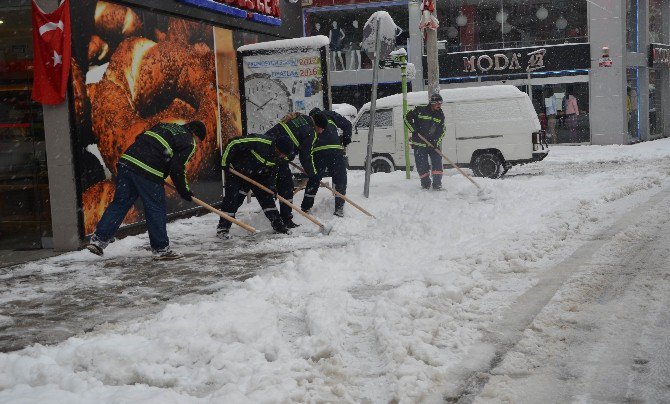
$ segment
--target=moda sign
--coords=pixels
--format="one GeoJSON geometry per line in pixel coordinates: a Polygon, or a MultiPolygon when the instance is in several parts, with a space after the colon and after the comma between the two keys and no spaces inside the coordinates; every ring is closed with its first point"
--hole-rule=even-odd
{"type": "Polygon", "coordinates": [[[488,51],[444,53],[439,55],[441,78],[473,76],[500,75],[513,75],[547,71],[557,71],[590,69],[590,49],[589,44],[568,44],[553,46],[509,49],[488,51]]]}

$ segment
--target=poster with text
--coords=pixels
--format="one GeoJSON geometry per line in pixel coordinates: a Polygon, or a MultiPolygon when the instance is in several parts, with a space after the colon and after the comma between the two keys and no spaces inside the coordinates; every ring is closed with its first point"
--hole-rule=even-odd
{"type": "Polygon", "coordinates": [[[314,107],[322,109],[329,107],[329,95],[326,66],[325,46],[318,48],[311,48],[267,50],[263,49],[240,52],[241,66],[241,74],[243,78],[243,96],[242,109],[245,125],[245,134],[263,134],[288,113],[295,112],[307,113],[314,107]]]}
{"type": "MultiPolygon", "coordinates": [[[[207,128],[206,137],[185,169],[194,195],[210,204],[221,201],[220,142],[239,133],[239,104],[228,99],[239,97],[235,68],[217,72],[215,59],[219,54],[234,55],[231,31],[216,29],[205,23],[168,16],[147,9],[94,0],[79,0],[73,16],[73,47],[72,104],[73,108],[76,168],[81,209],[81,235],[91,234],[114,193],[117,164],[119,158],[139,134],[160,122],[184,123],[193,120],[201,120],[207,128]],[[217,77],[225,82],[227,74],[234,74],[235,85],[217,85],[217,77]],[[225,107],[218,104],[221,98],[227,100],[225,107]],[[220,53],[215,50],[215,41],[220,47],[220,53]]],[[[169,215],[195,208],[194,204],[183,201],[175,192],[167,190],[169,215]]],[[[139,201],[125,217],[124,225],[143,222],[143,213],[139,201]]]]}

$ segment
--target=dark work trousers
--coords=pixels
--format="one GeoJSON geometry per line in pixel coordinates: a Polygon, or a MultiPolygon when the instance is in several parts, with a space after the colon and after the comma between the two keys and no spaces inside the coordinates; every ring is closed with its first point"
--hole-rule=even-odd
{"type": "MultiPolygon", "coordinates": [[[[249,190],[252,190],[264,213],[271,223],[280,219],[273,195],[264,190],[257,187],[231,173],[224,171],[225,193],[222,204],[222,211],[230,216],[235,217],[237,211],[244,201],[249,190]]],[[[269,176],[260,177],[256,176],[254,180],[270,188],[272,183],[269,176]]],[[[217,228],[222,229],[229,229],[233,224],[224,218],[220,218],[217,228]]],[[[251,177],[248,173],[244,174],[251,177]]]]}
{"type": "Polygon", "coordinates": [[[97,225],[95,233],[91,240],[100,244],[104,248],[113,237],[123,221],[126,215],[138,197],[141,198],[151,247],[154,250],[163,250],[170,246],[166,228],[167,217],[166,198],[163,184],[152,181],[128,168],[123,164],[118,164],[115,191],[114,196],[97,225]]]}
{"type": "MultiPolygon", "coordinates": [[[[293,203],[293,189],[294,191],[293,177],[288,162],[278,164],[277,181],[277,194],[293,203]]],[[[279,202],[280,208],[279,207],[281,219],[285,221],[293,218],[292,208],[281,202],[279,202]]]]}
{"type": "Polygon", "coordinates": [[[431,185],[431,175],[432,173],[433,187],[441,188],[443,171],[442,158],[438,152],[432,148],[428,147],[415,147],[414,150],[415,162],[416,168],[420,178],[422,187],[428,189],[431,185]]]}
{"type": "MultiPolygon", "coordinates": [[[[322,150],[313,154],[312,163],[316,169],[317,175],[309,177],[301,207],[305,211],[313,207],[316,195],[323,177],[332,177],[333,186],[335,190],[343,195],[346,195],[347,181],[347,166],[345,156],[341,150],[322,150]]],[[[335,197],[335,210],[341,209],[346,201],[339,197],[335,197]]]]}

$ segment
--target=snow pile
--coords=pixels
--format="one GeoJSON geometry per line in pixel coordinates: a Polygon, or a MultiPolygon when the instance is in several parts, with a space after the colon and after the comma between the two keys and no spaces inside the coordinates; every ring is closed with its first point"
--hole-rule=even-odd
{"type": "MultiPolygon", "coordinates": [[[[481,201],[473,185],[451,169],[444,178],[445,192],[421,192],[417,177],[407,182],[402,172],[373,175],[370,199],[361,198],[363,172],[349,172],[349,195],[378,217],[372,220],[347,205],[345,219],[332,219],[333,197],[321,189],[313,213],[336,226],[330,236],[320,236],[312,224],[298,215],[295,219],[303,225],[292,236],[271,238],[247,246],[269,253],[281,247],[294,250],[279,265],[260,269],[255,277],[228,286],[209,296],[193,296],[190,304],[170,304],[157,315],[122,324],[110,325],[50,347],[38,345],[0,356],[0,401],[5,402],[324,402],[402,402],[443,401],[441,393],[454,391],[472,371],[491,361],[493,353],[481,343],[482,334],[516,298],[535,284],[537,277],[573,251],[597,229],[607,228],[616,212],[626,211],[657,190],[670,172],[670,139],[624,147],[554,147],[545,162],[524,166],[520,173],[502,180],[478,179],[491,196],[481,201]]],[[[210,244],[225,249],[212,234],[219,218],[209,215],[169,224],[174,246],[185,253],[210,244]]],[[[131,244],[144,245],[148,238],[144,235],[112,244],[105,255],[122,256],[131,244]]],[[[245,206],[237,218],[268,227],[255,203],[245,206]]],[[[184,262],[196,268],[211,264],[225,267],[226,263],[196,258],[184,262]]],[[[78,252],[57,259],[95,260],[88,253],[78,252]]],[[[44,261],[45,271],[54,265],[55,259],[44,261]]],[[[243,231],[233,226],[232,235],[241,236],[243,231]]]]}
{"type": "Polygon", "coordinates": [[[337,113],[347,118],[352,122],[356,117],[358,110],[354,106],[349,104],[344,103],[342,104],[332,104],[332,110],[337,113]]]}
{"type": "Polygon", "coordinates": [[[370,16],[363,28],[363,40],[361,43],[361,48],[368,53],[373,54],[375,50],[375,42],[377,34],[377,27],[379,27],[379,34],[381,54],[386,54],[387,55],[394,50],[396,43],[396,35],[397,27],[393,19],[387,11],[377,11],[370,16]]]}

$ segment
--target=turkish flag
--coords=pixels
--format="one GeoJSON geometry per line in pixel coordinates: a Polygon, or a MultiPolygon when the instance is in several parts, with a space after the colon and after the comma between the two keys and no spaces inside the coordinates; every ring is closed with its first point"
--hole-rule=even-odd
{"type": "Polygon", "coordinates": [[[32,94],[32,99],[43,104],[58,104],[64,101],[66,92],[71,58],[71,40],[69,0],[65,0],[53,13],[47,14],[32,0],[32,22],[34,53],[34,80],[32,94]]]}

